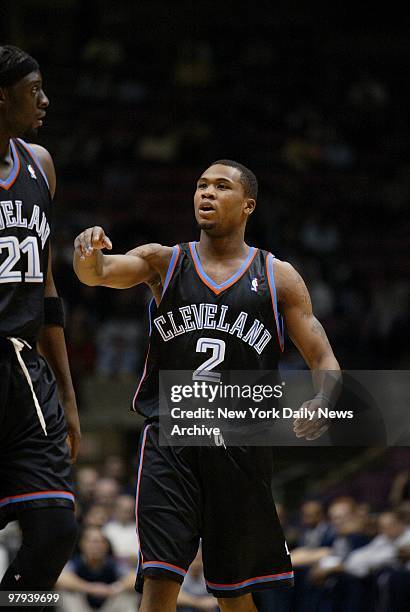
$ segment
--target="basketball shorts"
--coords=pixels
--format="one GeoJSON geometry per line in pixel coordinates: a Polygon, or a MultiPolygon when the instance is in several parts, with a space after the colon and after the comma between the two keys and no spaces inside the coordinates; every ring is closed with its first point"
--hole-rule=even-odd
{"type": "Polygon", "coordinates": [[[165,578],[182,582],[201,542],[205,578],[208,591],[217,597],[236,597],[255,590],[293,585],[293,571],[285,540],[277,515],[271,489],[272,467],[272,448],[260,447],[172,447],[159,445],[159,423],[155,421],[146,423],[140,441],[136,507],[137,532],[140,544],[140,557],[136,586],[140,592],[144,577],[165,578]]]}
{"type": "Polygon", "coordinates": [[[0,530],[10,521],[16,519],[19,510],[31,507],[60,506],[74,508],[74,499],[71,476],[71,465],[69,449],[66,443],[67,430],[63,409],[58,401],[56,381],[46,361],[35,350],[24,347],[20,354],[24,362],[45,421],[46,436],[37,414],[32,392],[12,344],[9,340],[0,337],[0,530]]]}

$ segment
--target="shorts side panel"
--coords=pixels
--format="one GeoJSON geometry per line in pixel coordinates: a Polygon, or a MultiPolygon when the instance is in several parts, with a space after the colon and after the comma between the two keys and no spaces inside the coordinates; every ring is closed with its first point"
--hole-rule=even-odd
{"type": "Polygon", "coordinates": [[[0,369],[8,371],[8,379],[7,394],[2,394],[0,409],[1,428],[0,435],[0,523],[12,520],[19,509],[30,507],[40,507],[52,505],[73,507],[74,498],[71,474],[72,470],[69,449],[66,442],[67,430],[63,408],[59,403],[55,379],[46,361],[34,351],[23,351],[22,355],[28,370],[46,422],[47,437],[44,433],[38,419],[30,389],[14,354],[9,357],[7,367],[3,356],[0,369]]]}
{"type": "Polygon", "coordinates": [[[190,453],[191,449],[177,449],[159,446],[158,422],[154,422],[145,426],[142,435],[140,447],[140,462],[138,475],[136,509],[137,532],[140,545],[141,559],[138,572],[143,575],[164,575],[181,583],[197,551],[199,540],[200,501],[201,493],[192,466],[194,458],[190,453]]]}
{"type": "Polygon", "coordinates": [[[208,590],[213,594],[220,597],[234,597],[257,589],[292,585],[293,572],[283,532],[278,519],[271,488],[272,466],[272,450],[260,447],[203,448],[203,478],[206,482],[205,487],[208,493],[204,509],[203,548],[204,569],[208,590]]]}

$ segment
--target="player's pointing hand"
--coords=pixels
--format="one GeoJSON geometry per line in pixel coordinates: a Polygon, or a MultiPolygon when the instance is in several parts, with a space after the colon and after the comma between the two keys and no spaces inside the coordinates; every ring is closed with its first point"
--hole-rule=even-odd
{"type": "Polygon", "coordinates": [[[100,250],[106,248],[110,250],[112,249],[112,245],[111,241],[104,231],[102,227],[98,226],[94,226],[85,230],[77,236],[74,242],[74,247],[80,258],[83,259],[92,255],[95,250],[100,250]]]}

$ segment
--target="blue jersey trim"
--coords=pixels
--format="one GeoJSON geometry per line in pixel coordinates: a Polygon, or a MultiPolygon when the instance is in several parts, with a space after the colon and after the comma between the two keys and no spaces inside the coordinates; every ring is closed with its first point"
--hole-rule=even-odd
{"type": "Polygon", "coordinates": [[[139,551],[138,555],[137,574],[141,565],[143,561],[140,540],[139,534],[138,519],[138,510],[140,487],[144,456],[147,434],[151,426],[149,423],[145,427],[143,432],[140,451],[139,456],[139,465],[137,477],[136,492],[135,516],[136,520],[136,532],[138,544],[139,551]]]}
{"type": "Polygon", "coordinates": [[[238,271],[228,279],[222,283],[218,284],[209,277],[206,273],[203,268],[197,252],[196,246],[196,242],[191,242],[191,251],[195,260],[197,266],[203,276],[210,285],[217,290],[220,290],[233,283],[240,278],[252,259],[256,251],[255,247],[250,247],[248,256],[238,271]]]}
{"type": "Polygon", "coordinates": [[[12,139],[10,139],[10,144],[11,152],[13,160],[13,165],[12,170],[9,176],[4,180],[0,179],[0,186],[5,189],[11,187],[15,180],[20,169],[20,161],[17,149],[12,139]]]}
{"type": "Polygon", "coordinates": [[[273,305],[278,337],[280,347],[283,353],[284,347],[284,322],[283,318],[278,309],[277,300],[277,295],[275,282],[274,277],[273,265],[274,257],[270,252],[267,257],[267,266],[269,281],[269,285],[271,292],[272,297],[273,305]]]}
{"type": "Polygon", "coordinates": [[[178,244],[173,247],[173,252],[167,271],[162,292],[161,297],[162,298],[168,286],[173,274],[178,257],[180,252],[180,248],[178,244]]]}
{"type": "Polygon", "coordinates": [[[46,184],[49,191],[50,191],[49,181],[41,163],[38,156],[30,144],[21,139],[17,139],[20,143],[21,144],[27,149],[34,160],[46,184]]]}
{"type": "Polygon", "coordinates": [[[235,590],[244,588],[251,585],[256,584],[279,581],[282,580],[288,580],[294,578],[294,572],[292,571],[283,574],[279,574],[275,575],[265,576],[254,578],[237,583],[232,585],[226,584],[220,584],[213,583],[206,581],[207,586],[208,586],[213,590],[235,590]]]}
{"type": "Polygon", "coordinates": [[[187,572],[181,568],[179,568],[176,566],[163,562],[157,562],[153,561],[155,562],[145,562],[141,565],[143,569],[147,568],[162,569],[176,573],[184,577],[186,577],[185,576],[187,572]]]}
{"type": "Polygon", "coordinates": [[[66,493],[52,492],[48,493],[47,492],[43,493],[36,493],[26,494],[5,498],[0,501],[0,508],[9,504],[18,503],[40,499],[67,499],[74,502],[74,495],[70,493],[66,493]]]}
{"type": "Polygon", "coordinates": [[[150,301],[148,305],[148,310],[149,330],[149,336],[153,335],[152,334],[152,311],[153,307],[156,307],[155,299],[153,296],[150,301]]]}

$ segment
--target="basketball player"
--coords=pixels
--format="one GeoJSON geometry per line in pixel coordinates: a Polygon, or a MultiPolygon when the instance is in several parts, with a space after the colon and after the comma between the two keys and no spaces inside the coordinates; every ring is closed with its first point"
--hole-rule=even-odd
{"type": "MultiPolygon", "coordinates": [[[[174,612],[181,583],[202,539],[204,570],[208,591],[217,597],[221,611],[250,612],[255,610],[251,594],[255,590],[292,585],[293,579],[292,566],[271,494],[272,449],[264,447],[232,447],[220,445],[178,448],[158,445],[158,370],[198,370],[210,357],[218,358],[218,369],[243,370],[275,370],[283,347],[283,334],[280,317],[284,316],[289,334],[312,370],[339,370],[338,365],[322,327],[313,315],[308,291],[299,274],[288,264],[275,259],[271,254],[247,245],[244,240],[246,222],[255,209],[258,184],[253,173],[238,162],[221,160],[212,164],[199,178],[194,198],[195,215],[200,229],[200,241],[170,247],[153,244],[138,247],[124,255],[103,255],[100,250],[113,248],[102,227],[88,228],[75,239],[74,268],[80,280],[89,285],[125,288],[141,283],[148,284],[153,294],[150,347],[141,381],[134,399],[134,407],[148,418],[142,434],[137,492],[137,524],[142,556],[140,567],[144,582],[141,610],[145,612],[174,612]]],[[[295,435],[315,439],[328,427],[321,420],[295,422],[295,435]]],[[[326,406],[328,402],[319,383],[316,397],[310,401],[310,409],[326,406]]]]}
{"type": "Polygon", "coordinates": [[[71,481],[71,461],[76,459],[80,437],[80,430],[76,403],[68,365],[63,329],[64,319],[62,305],[56,291],[51,270],[50,235],[52,204],[56,181],[52,158],[43,147],[29,144],[21,138],[26,134],[36,133],[43,122],[49,102],[42,88],[42,79],[38,63],[25,52],[13,46],[0,46],[0,530],[11,520],[18,520],[22,530],[22,546],[1,580],[0,590],[51,590],[72,551],[77,530],[71,481]],[[59,403],[57,385],[63,409],[59,403]],[[49,361],[53,374],[45,358],[49,361]]]}

